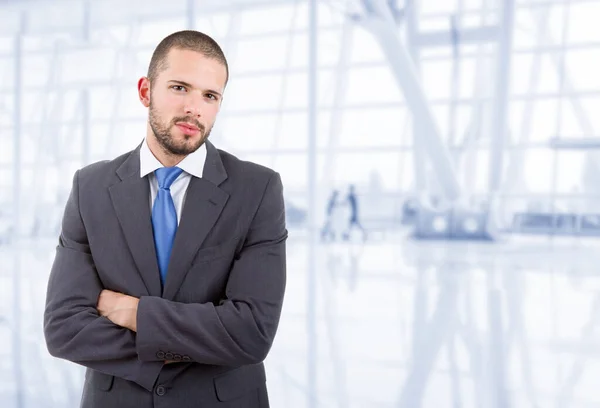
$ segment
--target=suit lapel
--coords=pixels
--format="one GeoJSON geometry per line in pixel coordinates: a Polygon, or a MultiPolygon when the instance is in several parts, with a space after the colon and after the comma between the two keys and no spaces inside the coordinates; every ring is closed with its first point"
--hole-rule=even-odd
{"type": "Polygon", "coordinates": [[[192,177],[187,192],[179,225],[176,234],[163,293],[163,298],[172,299],[176,294],[185,277],[195,255],[217,221],[229,197],[228,193],[218,187],[227,177],[225,170],[218,151],[211,143],[206,141],[207,155],[202,178],[192,177]]]}
{"type": "Polygon", "coordinates": [[[108,188],[110,196],[118,219],[124,233],[127,244],[130,250],[149,295],[156,296],[161,296],[161,283],[154,243],[150,209],[150,193],[148,179],[140,177],[140,144],[130,155],[116,172],[122,181],[108,188]]]}

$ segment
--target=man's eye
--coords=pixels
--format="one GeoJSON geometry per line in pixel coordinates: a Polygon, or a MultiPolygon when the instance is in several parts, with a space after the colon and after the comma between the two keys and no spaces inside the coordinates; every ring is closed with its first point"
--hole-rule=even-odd
{"type": "Polygon", "coordinates": [[[208,97],[213,99],[215,100],[218,98],[213,94],[207,94],[208,97]]]}
{"type": "Polygon", "coordinates": [[[185,87],[179,85],[175,85],[171,87],[173,89],[177,91],[184,91],[185,89],[185,87]]]}

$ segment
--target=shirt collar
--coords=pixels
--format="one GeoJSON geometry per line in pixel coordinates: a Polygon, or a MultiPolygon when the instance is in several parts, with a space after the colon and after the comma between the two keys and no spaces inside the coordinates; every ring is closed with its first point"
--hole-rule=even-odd
{"type": "MultiPolygon", "coordinates": [[[[177,166],[187,173],[198,178],[202,178],[204,165],[206,160],[207,152],[206,145],[204,144],[194,152],[186,156],[177,166]]],[[[152,173],[159,168],[164,167],[158,160],[151,151],[147,143],[147,139],[145,139],[140,149],[140,177],[144,177],[149,174],[152,173]]]]}

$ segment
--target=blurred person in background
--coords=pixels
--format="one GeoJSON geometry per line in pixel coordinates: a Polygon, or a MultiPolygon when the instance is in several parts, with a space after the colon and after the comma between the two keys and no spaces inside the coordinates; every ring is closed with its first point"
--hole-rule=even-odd
{"type": "Polygon", "coordinates": [[[324,225],[321,231],[321,239],[324,241],[329,240],[334,241],[336,236],[334,217],[336,213],[336,209],[338,205],[338,191],[334,189],[331,194],[327,204],[326,211],[326,217],[324,225]]]}
{"type": "Polygon", "coordinates": [[[281,176],[271,169],[238,159],[214,146],[208,138],[219,111],[229,74],[226,58],[218,44],[211,37],[196,31],[181,31],[166,37],[155,49],[146,75],[137,82],[140,102],[149,109],[146,137],[134,150],[112,160],[95,163],[76,171],[62,221],[62,227],[48,284],[43,328],[48,349],[52,355],[87,367],[81,405],[86,408],[159,407],[269,407],[264,361],[272,345],[280,318],[286,282],[286,231],[281,176]]]}
{"type": "Polygon", "coordinates": [[[362,225],[359,220],[358,199],[355,189],[354,185],[350,185],[346,199],[349,210],[349,216],[348,221],[347,228],[343,235],[343,241],[349,241],[351,232],[354,227],[358,228],[362,233],[362,240],[365,241],[367,237],[367,234],[365,229],[362,225]]]}

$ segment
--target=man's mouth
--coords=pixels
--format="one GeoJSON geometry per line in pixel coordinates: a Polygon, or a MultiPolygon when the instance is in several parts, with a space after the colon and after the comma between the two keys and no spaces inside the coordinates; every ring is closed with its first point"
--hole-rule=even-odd
{"type": "Polygon", "coordinates": [[[193,135],[199,132],[200,129],[196,126],[192,124],[185,122],[179,122],[175,124],[184,134],[189,135],[193,135]]]}

